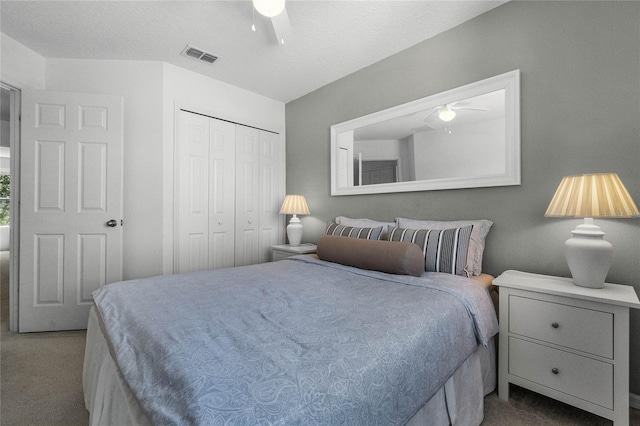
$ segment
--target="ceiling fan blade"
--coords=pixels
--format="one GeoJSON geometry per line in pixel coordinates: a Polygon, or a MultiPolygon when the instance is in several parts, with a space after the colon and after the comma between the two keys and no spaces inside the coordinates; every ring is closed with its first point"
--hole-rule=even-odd
{"type": "Polygon", "coordinates": [[[451,107],[451,109],[460,110],[467,110],[484,111],[490,111],[490,109],[484,108],[466,107],[451,107]]]}
{"type": "Polygon", "coordinates": [[[435,128],[427,124],[417,127],[409,129],[414,132],[418,132],[431,130],[435,130],[435,128]]]}
{"type": "Polygon", "coordinates": [[[438,110],[434,108],[434,109],[423,121],[425,122],[431,118],[438,110]]]}
{"type": "Polygon", "coordinates": [[[277,41],[281,46],[285,44],[285,42],[291,40],[291,36],[292,32],[291,27],[286,8],[282,12],[275,16],[271,17],[271,21],[273,26],[277,41]]]}

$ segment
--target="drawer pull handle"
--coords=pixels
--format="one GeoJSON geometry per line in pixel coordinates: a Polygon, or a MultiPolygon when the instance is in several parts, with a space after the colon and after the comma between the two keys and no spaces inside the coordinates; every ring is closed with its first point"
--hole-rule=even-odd
{"type": "Polygon", "coordinates": [[[553,322],[551,325],[552,327],[557,329],[558,327],[559,329],[559,324],[557,322],[553,322]]]}
{"type": "Polygon", "coordinates": [[[551,372],[556,375],[560,372],[559,371],[557,367],[556,369],[555,367],[551,369],[551,372]]]}

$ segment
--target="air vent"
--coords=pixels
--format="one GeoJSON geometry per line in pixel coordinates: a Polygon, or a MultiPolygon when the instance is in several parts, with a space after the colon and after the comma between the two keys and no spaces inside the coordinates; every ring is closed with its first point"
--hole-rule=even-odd
{"type": "Polygon", "coordinates": [[[181,55],[189,57],[209,64],[213,64],[218,58],[218,57],[210,53],[206,52],[202,50],[189,45],[188,44],[182,52],[181,55]]]}

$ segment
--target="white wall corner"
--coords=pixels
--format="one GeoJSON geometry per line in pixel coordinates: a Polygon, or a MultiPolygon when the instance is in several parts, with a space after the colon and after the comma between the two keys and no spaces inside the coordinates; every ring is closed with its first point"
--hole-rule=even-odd
{"type": "Polygon", "coordinates": [[[5,83],[20,89],[26,88],[41,89],[45,89],[45,72],[46,62],[44,57],[3,33],[0,33],[0,61],[2,64],[0,71],[0,79],[5,83]]]}

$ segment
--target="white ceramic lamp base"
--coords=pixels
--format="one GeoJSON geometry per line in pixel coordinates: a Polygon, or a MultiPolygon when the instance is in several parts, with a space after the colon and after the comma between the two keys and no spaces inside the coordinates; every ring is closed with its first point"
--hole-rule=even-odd
{"type": "Polygon", "coordinates": [[[288,241],[290,246],[299,246],[301,242],[303,230],[303,227],[301,223],[299,218],[294,214],[289,223],[286,229],[288,241]]]}
{"type": "Polygon", "coordinates": [[[585,218],[585,222],[579,225],[572,231],[573,237],[566,241],[565,246],[565,250],[567,262],[572,275],[574,284],[582,287],[597,288],[603,288],[605,279],[609,270],[612,258],[613,246],[607,241],[603,239],[604,234],[598,225],[593,224],[593,219],[589,218],[585,218]]]}

